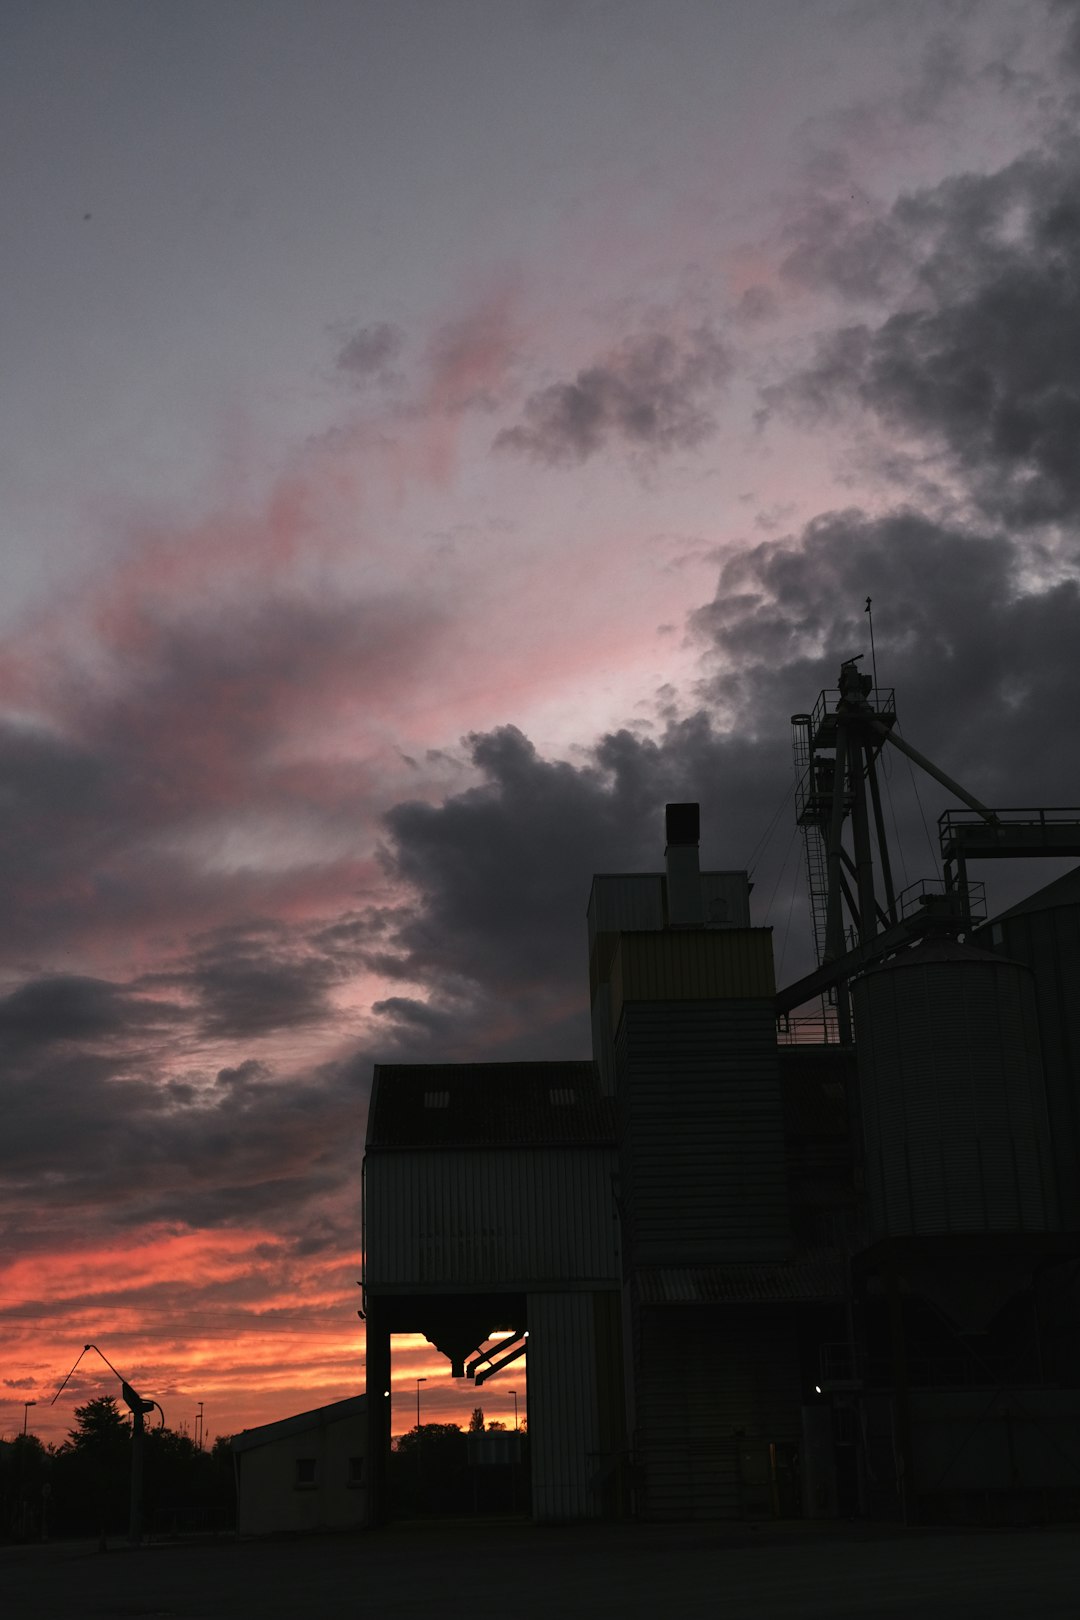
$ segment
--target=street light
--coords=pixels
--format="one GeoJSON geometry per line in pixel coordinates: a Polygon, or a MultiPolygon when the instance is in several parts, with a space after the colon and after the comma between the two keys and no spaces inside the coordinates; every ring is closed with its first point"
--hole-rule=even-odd
{"type": "Polygon", "coordinates": [[[507,1393],[513,1396],[514,1401],[515,1431],[518,1431],[518,1398],[516,1390],[509,1390],[507,1393]]]}
{"type": "Polygon", "coordinates": [[[419,1377],[415,1379],[416,1385],[416,1409],[417,1413],[416,1422],[418,1432],[421,1426],[420,1409],[420,1385],[428,1380],[419,1377]]]}
{"type": "Polygon", "coordinates": [[[164,1413],[158,1402],[142,1398],[116,1369],[96,1344],[86,1343],[69,1373],[58,1388],[49,1404],[53,1405],[88,1351],[94,1350],[114,1375],[120,1380],[122,1396],[132,1414],[131,1477],[129,1539],[133,1545],[140,1545],[142,1538],[142,1486],[144,1414],[156,1408],[160,1416],[160,1426],[164,1427],[164,1413]]]}
{"type": "Polygon", "coordinates": [[[24,1421],[22,1433],[25,1438],[27,1434],[27,1419],[28,1409],[37,1404],[36,1400],[31,1400],[24,1403],[24,1421]]]}

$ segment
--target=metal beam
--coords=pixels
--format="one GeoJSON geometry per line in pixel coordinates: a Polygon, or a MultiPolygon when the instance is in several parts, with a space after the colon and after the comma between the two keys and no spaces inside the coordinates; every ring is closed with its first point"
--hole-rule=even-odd
{"type": "Polygon", "coordinates": [[[483,1366],[485,1362],[491,1362],[493,1358],[509,1345],[515,1344],[527,1337],[524,1330],[513,1330],[509,1338],[500,1339],[499,1343],[488,1352],[480,1354],[471,1359],[465,1369],[465,1377],[473,1378],[479,1368],[483,1366]]]}
{"type": "Polygon", "coordinates": [[[876,758],[882,745],[876,750],[868,743],[865,748],[867,767],[867,778],[870,788],[876,835],[882,870],[889,924],[895,924],[898,919],[895,893],[876,768],[876,758]]]}
{"type": "Polygon", "coordinates": [[[777,1013],[788,1012],[809,1001],[834,984],[849,978],[866,966],[914,942],[925,931],[926,919],[916,915],[877,935],[868,945],[861,944],[842,956],[824,963],[817,969],[778,992],[776,998],[777,1013]]]}
{"type": "Polygon", "coordinates": [[[891,743],[991,824],[996,824],[997,820],[995,813],[970,794],[918,750],[892,730],[875,718],[867,718],[865,723],[876,733],[891,743]]]}
{"type": "Polygon", "coordinates": [[[480,1385],[505,1367],[525,1354],[528,1347],[524,1340],[509,1353],[477,1375],[475,1379],[476,1386],[480,1385]]]}

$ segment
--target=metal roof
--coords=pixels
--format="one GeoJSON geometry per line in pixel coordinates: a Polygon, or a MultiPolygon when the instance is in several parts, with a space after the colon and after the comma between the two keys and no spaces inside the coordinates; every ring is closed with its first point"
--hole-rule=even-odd
{"type": "Polygon", "coordinates": [[[613,1100],[601,1095],[596,1067],[591,1061],[415,1065],[376,1065],[366,1148],[436,1148],[597,1145],[615,1145],[615,1125],[613,1100]]]}
{"type": "Polygon", "coordinates": [[[367,1396],[361,1394],[243,1431],[230,1439],[232,1449],[241,1453],[292,1435],[307,1432],[352,1417],[360,1417],[366,1409],[367,1396]]]}
{"type": "Polygon", "coordinates": [[[720,1264],[689,1267],[643,1268],[636,1273],[641,1303],[648,1306],[690,1304],[700,1305],[785,1303],[799,1301],[841,1299],[848,1291],[849,1262],[839,1250],[813,1250],[788,1261],[720,1264]]]}
{"type": "Polygon", "coordinates": [[[1022,914],[1040,912],[1063,906],[1080,904],[1080,864],[1029,896],[996,916],[983,926],[981,932],[989,930],[993,923],[1003,921],[1022,914]]]}

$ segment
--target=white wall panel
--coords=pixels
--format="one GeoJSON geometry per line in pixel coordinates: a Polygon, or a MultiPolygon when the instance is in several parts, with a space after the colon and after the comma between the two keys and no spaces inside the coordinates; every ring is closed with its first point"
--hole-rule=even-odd
{"type": "Polygon", "coordinates": [[[601,1498],[589,1485],[601,1465],[596,1383],[595,1304],[591,1293],[547,1293],[528,1296],[527,1306],[530,1330],[528,1359],[529,1375],[528,1389],[533,1515],[538,1521],[559,1521],[598,1516],[601,1498]]]}

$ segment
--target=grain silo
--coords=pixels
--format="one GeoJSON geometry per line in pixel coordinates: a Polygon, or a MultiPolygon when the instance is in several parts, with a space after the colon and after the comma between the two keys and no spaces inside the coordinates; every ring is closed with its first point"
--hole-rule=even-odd
{"type": "Polygon", "coordinates": [[[1075,1169],[1080,1157],[1080,916],[1080,867],[1076,867],[996,917],[977,936],[979,944],[1029,967],[1034,977],[1046,1087],[1051,1143],[1062,1224],[1067,1230],[1080,1230],[1080,1182],[1075,1169]]]}
{"type": "Polygon", "coordinates": [[[852,988],[865,1143],[868,1209],[871,1237],[990,1232],[1044,1232],[1057,1228],[1057,1216],[1033,979],[1025,966],[946,938],[931,938],[864,973],[852,988]]]}

